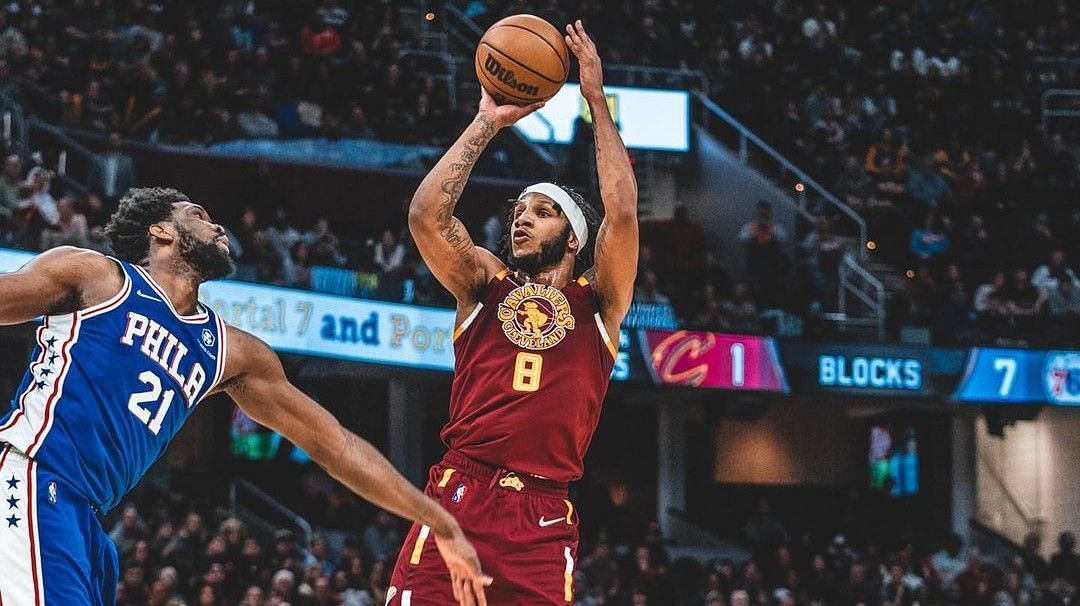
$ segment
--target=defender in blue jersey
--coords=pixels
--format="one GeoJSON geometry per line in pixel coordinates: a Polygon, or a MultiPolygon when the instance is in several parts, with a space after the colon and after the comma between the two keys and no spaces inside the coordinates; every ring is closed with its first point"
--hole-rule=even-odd
{"type": "Polygon", "coordinates": [[[227,324],[198,301],[200,283],[232,272],[227,239],[203,208],[173,189],[131,189],[106,227],[117,258],[69,247],[46,251],[15,273],[0,275],[0,325],[18,324],[44,316],[25,376],[9,408],[0,415],[0,606],[114,604],[118,578],[118,555],[97,517],[117,504],[161,454],[199,402],[209,393],[226,392],[248,415],[294,442],[332,475],[364,498],[404,517],[430,526],[454,579],[455,597],[463,604],[486,604],[483,587],[491,581],[481,573],[476,554],[452,516],[406,481],[375,448],[341,426],[332,416],[287,381],[277,356],[260,340],[227,324]]]}

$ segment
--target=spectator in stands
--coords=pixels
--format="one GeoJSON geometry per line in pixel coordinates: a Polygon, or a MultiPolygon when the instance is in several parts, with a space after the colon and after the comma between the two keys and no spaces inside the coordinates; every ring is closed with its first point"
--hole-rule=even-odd
{"type": "Polygon", "coordinates": [[[376,604],[383,604],[387,603],[387,592],[389,587],[390,575],[386,565],[385,561],[381,560],[374,563],[371,568],[369,576],[369,582],[366,588],[374,600],[376,604]]]}
{"type": "Polygon", "coordinates": [[[397,274],[402,270],[405,258],[405,247],[397,238],[392,230],[386,229],[382,234],[379,243],[375,246],[374,255],[374,262],[381,275],[388,276],[397,274]]]}
{"type": "Polygon", "coordinates": [[[633,302],[656,305],[671,305],[670,299],[666,295],[659,291],[657,277],[654,272],[648,272],[641,276],[638,282],[638,287],[634,290],[633,302]]]}
{"type": "Polygon", "coordinates": [[[271,592],[270,597],[271,603],[279,603],[292,602],[295,597],[296,580],[296,576],[291,570],[285,569],[279,569],[273,576],[271,584],[271,592]]]}
{"type": "Polygon", "coordinates": [[[906,144],[897,146],[894,141],[893,131],[889,129],[883,129],[878,140],[868,149],[865,160],[865,170],[871,175],[882,181],[900,178],[906,171],[906,165],[908,153],[906,144]]]}
{"type": "Polygon", "coordinates": [[[845,162],[844,169],[833,188],[834,192],[850,206],[859,212],[866,207],[873,193],[874,182],[870,175],[855,155],[847,155],[845,162]]]}
{"type": "Polygon", "coordinates": [[[18,211],[18,205],[23,196],[20,190],[23,185],[21,176],[22,164],[19,154],[10,154],[5,158],[3,171],[0,175],[0,229],[6,232],[13,227],[12,223],[13,217],[18,211]]]}
{"type": "Polygon", "coordinates": [[[99,197],[104,205],[110,209],[115,208],[121,196],[131,187],[135,185],[134,163],[132,158],[122,153],[122,142],[120,133],[112,130],[107,140],[105,153],[101,155],[96,155],[91,159],[89,180],[87,184],[92,194],[99,197]]]}
{"type": "Polygon", "coordinates": [[[1006,289],[1006,308],[1011,316],[1033,316],[1040,313],[1047,296],[1032,285],[1027,270],[1018,268],[1013,271],[1011,283],[1006,289]]]}
{"type": "Polygon", "coordinates": [[[770,501],[764,497],[758,500],[755,514],[748,520],[744,529],[744,535],[751,548],[757,553],[772,552],[774,548],[787,542],[789,536],[780,521],[773,516],[770,501]]]}
{"type": "Polygon", "coordinates": [[[820,300],[830,300],[836,290],[836,284],[839,264],[842,258],[846,247],[844,241],[832,232],[830,220],[823,216],[816,219],[814,231],[810,232],[801,244],[801,258],[809,272],[812,289],[812,293],[820,300]]]}
{"type": "Polygon", "coordinates": [[[980,551],[974,547],[968,551],[967,564],[963,571],[957,576],[954,582],[957,590],[959,604],[977,604],[988,603],[996,590],[991,572],[984,564],[980,551]]]}
{"type": "Polygon", "coordinates": [[[57,202],[50,192],[53,176],[51,172],[43,167],[35,167],[29,171],[24,188],[27,196],[18,202],[19,216],[18,222],[21,245],[28,248],[34,248],[38,246],[41,231],[46,228],[57,226],[59,221],[59,212],[57,202]]]}
{"type": "Polygon", "coordinates": [[[950,241],[941,226],[941,222],[938,213],[934,211],[926,212],[922,227],[914,229],[911,233],[909,241],[910,251],[920,262],[933,262],[949,251],[950,241]]]}
{"type": "Polygon", "coordinates": [[[274,218],[271,224],[266,230],[266,235],[271,246],[281,260],[284,267],[291,264],[291,249],[302,237],[300,233],[290,221],[288,213],[284,207],[278,207],[274,212],[274,218]]]}
{"type": "Polygon", "coordinates": [[[290,253],[290,262],[283,267],[282,281],[285,285],[300,288],[310,288],[311,284],[312,253],[310,244],[302,240],[295,243],[290,253]]]}
{"type": "Polygon", "coordinates": [[[402,539],[396,524],[390,514],[385,511],[380,510],[376,515],[373,523],[366,528],[363,534],[363,544],[365,550],[374,562],[384,562],[396,555],[402,539]]]}
{"type": "Polygon", "coordinates": [[[134,545],[137,540],[142,537],[145,531],[145,525],[139,514],[138,510],[133,504],[129,504],[124,507],[121,519],[113,528],[109,534],[110,539],[115,543],[119,552],[124,553],[128,552],[134,545]]]}
{"type": "Polygon", "coordinates": [[[1065,251],[1060,246],[1051,250],[1048,261],[1037,268],[1032,275],[1031,282],[1035,287],[1048,292],[1055,291],[1062,282],[1069,282],[1074,289],[1080,289],[1080,279],[1072,269],[1066,263],[1065,251]]]}
{"type": "Polygon", "coordinates": [[[763,308],[776,307],[781,299],[779,289],[784,282],[788,261],[782,246],[786,240],[785,229],[774,221],[771,204],[760,200],[756,206],[755,217],[740,228],[739,237],[746,250],[747,270],[754,297],[763,308]]]}
{"type": "Polygon", "coordinates": [[[740,282],[734,285],[730,298],[722,300],[720,304],[722,315],[721,325],[733,331],[753,334],[760,331],[760,320],[758,308],[750,296],[750,290],[746,283],[740,282]]]}
{"type": "Polygon", "coordinates": [[[950,586],[964,569],[967,562],[964,554],[962,537],[954,533],[949,536],[941,550],[932,556],[932,564],[941,585],[946,587],[950,586]]]}
{"type": "Polygon", "coordinates": [[[802,33],[812,49],[819,51],[823,50],[837,38],[837,30],[836,25],[832,20],[828,19],[825,5],[821,4],[817,4],[814,9],[814,15],[807,18],[802,22],[801,29],[802,33]]]}
{"type": "Polygon", "coordinates": [[[667,251],[672,261],[670,269],[671,278],[679,284],[687,284],[696,279],[700,276],[705,264],[706,239],[705,232],[699,224],[690,219],[687,207],[679,205],[675,208],[673,218],[669,227],[670,246],[667,251]]]}
{"type": "Polygon", "coordinates": [[[1080,587],[1080,556],[1075,552],[1076,542],[1075,535],[1071,532],[1064,532],[1059,535],[1058,542],[1059,551],[1052,555],[1050,562],[1050,571],[1055,578],[1062,579],[1070,583],[1075,587],[1080,587]]]}
{"type": "Polygon", "coordinates": [[[81,247],[86,247],[89,242],[87,219],[82,213],[76,212],[74,199],[68,195],[57,201],[58,219],[56,226],[49,226],[44,229],[41,236],[41,250],[45,250],[59,246],[67,245],[81,247]]]}
{"type": "Polygon", "coordinates": [[[601,599],[614,601],[621,592],[619,566],[612,557],[610,546],[605,540],[596,541],[592,552],[582,560],[580,569],[586,576],[590,586],[598,589],[601,599]]]}
{"type": "Polygon", "coordinates": [[[697,314],[693,320],[692,325],[699,330],[716,331],[721,331],[729,329],[728,318],[721,306],[721,301],[714,283],[704,283],[700,299],[695,308],[697,314]]]}
{"type": "Polygon", "coordinates": [[[908,179],[907,188],[908,193],[916,203],[915,211],[920,214],[932,209],[937,209],[951,198],[951,191],[948,183],[940,171],[933,157],[927,155],[908,179]]]}

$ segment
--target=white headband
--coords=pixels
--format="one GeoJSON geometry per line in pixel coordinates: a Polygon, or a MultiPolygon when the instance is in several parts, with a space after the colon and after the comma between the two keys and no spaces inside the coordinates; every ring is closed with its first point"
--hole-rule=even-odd
{"type": "Polygon", "coordinates": [[[571,196],[560,186],[547,182],[541,182],[525,188],[518,197],[518,202],[526,195],[530,193],[537,193],[545,195],[557,204],[566,216],[579,243],[579,250],[584,248],[588,240],[588,226],[583,212],[571,196]]]}

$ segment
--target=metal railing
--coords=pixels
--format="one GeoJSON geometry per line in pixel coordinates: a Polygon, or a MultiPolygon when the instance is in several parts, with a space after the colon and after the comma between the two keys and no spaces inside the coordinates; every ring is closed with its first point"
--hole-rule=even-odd
{"type": "Polygon", "coordinates": [[[804,171],[768,144],[749,128],[720,107],[705,94],[694,90],[692,94],[703,110],[701,123],[707,130],[710,126],[710,117],[718,120],[738,135],[738,157],[743,164],[749,164],[751,151],[757,152],[758,156],[772,161],[780,170],[780,176],[789,174],[804,186],[796,206],[803,217],[812,220],[813,216],[808,209],[809,197],[805,194],[810,190],[824,202],[833,207],[853,225],[858,234],[858,259],[865,259],[867,255],[868,230],[866,221],[854,210],[821,185],[804,171]]]}
{"type": "Polygon", "coordinates": [[[400,53],[399,60],[404,62],[412,58],[425,65],[419,65],[419,73],[428,75],[444,85],[447,92],[447,100],[451,110],[457,110],[457,63],[450,59],[447,53],[429,50],[405,49],[400,53]],[[426,65],[439,67],[439,71],[424,69],[426,65]]]}
{"type": "Polygon", "coordinates": [[[246,480],[238,479],[230,484],[229,493],[230,511],[234,516],[248,518],[246,521],[260,525],[264,530],[271,532],[283,526],[279,524],[274,524],[258,514],[251,508],[241,504],[242,497],[246,495],[254,499],[260,509],[274,513],[281,517],[282,521],[300,532],[303,537],[305,546],[310,543],[313,533],[313,528],[306,520],[283,505],[264,491],[246,480]]]}
{"type": "Polygon", "coordinates": [[[884,285],[874,275],[856,261],[849,252],[844,254],[838,269],[839,273],[838,296],[838,320],[849,323],[856,320],[850,315],[851,307],[848,300],[849,295],[865,305],[872,313],[872,320],[876,327],[878,340],[883,342],[885,338],[886,297],[884,285]]]}

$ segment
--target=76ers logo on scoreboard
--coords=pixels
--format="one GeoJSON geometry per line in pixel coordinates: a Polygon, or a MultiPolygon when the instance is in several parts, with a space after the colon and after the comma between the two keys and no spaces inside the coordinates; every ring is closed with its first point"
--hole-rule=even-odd
{"type": "Polygon", "coordinates": [[[508,339],[520,347],[532,350],[544,350],[556,345],[564,339],[568,330],[574,330],[575,322],[568,300],[559,289],[547,285],[530,283],[519,287],[510,292],[499,305],[497,316],[502,323],[502,328],[508,339]]]}
{"type": "Polygon", "coordinates": [[[1080,405],[1080,353],[1051,352],[1047,354],[1044,371],[1045,383],[1048,399],[1055,404],[1080,405]]]}

